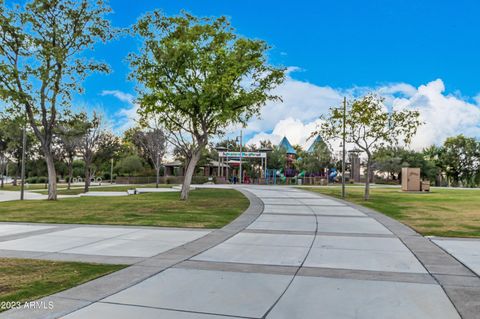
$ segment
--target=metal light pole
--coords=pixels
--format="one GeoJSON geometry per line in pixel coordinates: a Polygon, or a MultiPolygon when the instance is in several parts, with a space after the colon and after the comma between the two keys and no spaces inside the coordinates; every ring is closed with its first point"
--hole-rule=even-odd
{"type": "Polygon", "coordinates": [[[22,144],[22,150],[21,169],[21,187],[20,200],[24,200],[24,195],[25,175],[25,166],[26,146],[26,121],[25,121],[23,129],[22,144]]]}
{"type": "Polygon", "coordinates": [[[240,136],[240,161],[239,168],[240,178],[239,183],[242,184],[243,182],[242,165],[242,160],[243,154],[242,150],[243,140],[243,132],[241,129],[240,136]]]}
{"type": "Polygon", "coordinates": [[[346,151],[346,97],[344,97],[343,106],[343,132],[342,136],[343,142],[342,141],[343,146],[342,153],[342,198],[345,198],[345,171],[346,151]]]}
{"type": "MultiPolygon", "coordinates": [[[[229,162],[229,158],[227,155],[226,160],[226,162],[228,166],[226,174],[226,178],[228,182],[229,179],[229,171],[230,167],[229,162]]],[[[229,148],[231,145],[233,149],[233,145],[229,143],[227,143],[227,148],[226,146],[227,152],[227,154],[228,156],[229,148]]]]}

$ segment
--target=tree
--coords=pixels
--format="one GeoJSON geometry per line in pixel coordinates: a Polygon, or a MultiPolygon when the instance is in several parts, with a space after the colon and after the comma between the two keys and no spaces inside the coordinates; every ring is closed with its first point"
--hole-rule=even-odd
{"type": "Polygon", "coordinates": [[[52,146],[54,133],[57,123],[57,114],[62,107],[67,108],[73,91],[81,92],[81,80],[91,72],[108,72],[108,67],[103,63],[99,63],[93,60],[82,58],[81,53],[93,47],[96,42],[110,40],[115,34],[105,16],[112,10],[101,0],[94,1],[86,0],[30,0],[22,9],[18,6],[9,8],[0,0],[0,94],[3,98],[22,109],[27,114],[29,123],[40,143],[47,164],[49,181],[48,200],[57,199],[56,184],[56,173],[52,146]]]}
{"type": "Polygon", "coordinates": [[[143,166],[142,161],[140,157],[136,155],[131,155],[121,159],[119,163],[117,164],[116,168],[119,172],[123,174],[127,174],[130,176],[142,170],[143,170],[143,166]]]}
{"type": "Polygon", "coordinates": [[[73,177],[73,163],[81,145],[82,145],[82,137],[85,131],[87,124],[87,114],[83,112],[78,114],[74,114],[66,119],[60,121],[58,126],[56,130],[56,135],[58,139],[58,142],[62,149],[62,152],[66,161],[68,174],[68,184],[67,188],[70,189],[71,187],[71,181],[73,177]]]}
{"type": "Polygon", "coordinates": [[[222,135],[227,127],[237,124],[245,125],[252,116],[258,115],[262,106],[269,100],[280,99],[271,93],[273,88],[283,82],[284,70],[267,65],[265,53],[269,48],[265,42],[237,36],[225,17],[215,18],[198,18],[186,13],[175,17],[166,17],[158,10],[140,19],[134,28],[137,34],[145,40],[140,53],[128,56],[133,70],[130,76],[139,82],[139,113],[146,119],[153,114],[159,115],[160,122],[170,134],[169,141],[182,152],[186,160],[186,171],[180,199],[186,200],[197,162],[212,136],[222,135]]]}
{"type": "Polygon", "coordinates": [[[269,169],[281,169],[285,167],[286,157],[286,149],[280,146],[274,146],[270,148],[273,150],[266,156],[268,156],[267,167],[269,169]]]}
{"type": "Polygon", "coordinates": [[[462,135],[457,136],[447,138],[443,145],[440,155],[440,159],[444,164],[447,176],[452,183],[456,186],[460,183],[470,187],[475,187],[475,180],[480,169],[480,143],[473,138],[469,138],[462,135]]]}
{"type": "MultiPolygon", "coordinates": [[[[13,185],[17,185],[17,180],[20,173],[23,147],[23,127],[25,127],[25,118],[14,111],[9,109],[8,112],[4,112],[0,117],[1,124],[0,133],[3,137],[4,157],[5,161],[11,160],[11,164],[13,165],[13,185]]],[[[26,133],[26,158],[31,157],[35,152],[35,146],[36,140],[32,133],[27,130],[26,133]]]]}
{"type": "Polygon", "coordinates": [[[392,180],[400,179],[401,175],[401,171],[403,167],[417,167],[421,169],[421,174],[422,178],[426,178],[435,181],[438,173],[435,163],[426,156],[424,152],[417,152],[413,150],[409,150],[402,147],[394,146],[389,146],[385,147],[380,147],[373,152],[372,161],[372,169],[382,172],[387,173],[389,178],[394,179],[392,180]]]}
{"type": "Polygon", "coordinates": [[[0,187],[3,188],[4,186],[5,173],[8,162],[7,152],[8,138],[6,133],[3,121],[1,122],[0,123],[0,187]]]}
{"type": "Polygon", "coordinates": [[[123,150],[123,146],[120,138],[111,132],[103,130],[100,136],[98,142],[98,147],[97,147],[93,157],[93,164],[97,170],[97,174],[99,171],[103,172],[103,176],[110,176],[113,181],[113,177],[110,174],[111,161],[119,158],[123,150]],[[105,174],[106,171],[109,174],[105,174]]]}
{"type": "Polygon", "coordinates": [[[95,113],[94,113],[91,119],[88,119],[84,128],[81,138],[79,152],[83,159],[85,165],[85,169],[84,174],[85,175],[84,192],[88,192],[91,181],[92,176],[94,177],[94,173],[92,164],[96,153],[99,149],[99,146],[103,132],[102,123],[101,117],[95,113]]]}
{"type": "Polygon", "coordinates": [[[422,152],[426,161],[429,163],[429,166],[434,177],[435,186],[442,186],[443,176],[442,174],[445,170],[445,164],[442,162],[440,157],[442,152],[442,148],[435,145],[431,145],[430,147],[425,148],[422,152]]]}
{"type": "Polygon", "coordinates": [[[163,130],[157,127],[146,131],[138,129],[135,130],[132,137],[133,142],[137,147],[143,156],[151,163],[155,170],[156,174],[156,187],[159,188],[159,174],[162,161],[166,151],[166,138],[165,134],[163,130]]]}
{"type": "MultiPolygon", "coordinates": [[[[347,104],[347,108],[345,124],[346,128],[345,138],[347,143],[353,143],[365,153],[367,157],[367,164],[366,181],[364,199],[369,200],[370,179],[372,167],[372,156],[374,150],[386,144],[394,145],[401,141],[407,144],[416,133],[418,127],[421,123],[419,119],[419,112],[406,110],[389,112],[385,110],[382,98],[374,94],[369,94],[360,99],[356,99],[347,104]]],[[[341,139],[343,136],[342,126],[343,122],[343,107],[339,108],[331,108],[329,115],[320,117],[323,121],[317,132],[312,133],[312,137],[319,134],[326,139],[341,139]]]]}
{"type": "Polygon", "coordinates": [[[301,154],[301,159],[298,159],[297,161],[299,168],[299,170],[303,170],[311,174],[323,172],[326,168],[330,168],[332,164],[333,158],[330,148],[326,142],[322,140],[319,140],[314,143],[309,151],[303,151],[299,152],[297,149],[297,154],[301,154]]]}

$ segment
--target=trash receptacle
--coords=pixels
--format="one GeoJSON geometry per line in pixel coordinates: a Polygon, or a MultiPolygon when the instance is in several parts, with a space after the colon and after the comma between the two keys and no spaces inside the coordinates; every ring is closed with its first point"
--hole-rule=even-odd
{"type": "Polygon", "coordinates": [[[421,184],[421,190],[425,192],[429,192],[430,190],[430,182],[428,181],[422,181],[421,184]]]}
{"type": "Polygon", "coordinates": [[[298,185],[302,185],[303,180],[301,179],[297,179],[297,183],[298,185]]]}

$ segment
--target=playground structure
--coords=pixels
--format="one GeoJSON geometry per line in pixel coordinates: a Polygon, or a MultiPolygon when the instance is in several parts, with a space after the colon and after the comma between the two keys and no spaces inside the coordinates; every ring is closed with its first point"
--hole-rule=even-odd
{"type": "MultiPolygon", "coordinates": [[[[264,184],[297,184],[324,185],[335,182],[338,173],[335,168],[328,169],[326,168],[319,172],[307,172],[303,170],[299,172],[295,168],[295,162],[303,160],[301,158],[297,158],[297,153],[287,138],[285,136],[281,141],[278,146],[284,149],[286,153],[285,163],[283,168],[265,170],[264,179],[264,184]]],[[[318,143],[322,142],[321,136],[318,136],[306,152],[310,153],[314,151],[317,144],[318,143]]]]}
{"type": "MultiPolygon", "coordinates": [[[[244,159],[261,159],[261,167],[262,175],[266,175],[267,169],[267,154],[268,150],[264,150],[262,151],[251,152],[221,151],[218,152],[219,160],[220,165],[225,165],[237,167],[242,163],[244,159]]],[[[245,171],[242,171],[241,183],[249,184],[253,182],[245,171]]],[[[222,170],[219,170],[218,177],[228,179],[228,174],[226,177],[222,170]]],[[[236,175],[232,175],[232,183],[236,183],[240,180],[236,175]]]]}
{"type": "MultiPolygon", "coordinates": [[[[224,182],[251,184],[249,183],[262,184],[296,184],[319,185],[325,185],[336,182],[338,177],[338,172],[336,168],[321,168],[316,171],[297,170],[296,166],[302,159],[286,137],[283,137],[277,147],[285,149],[285,159],[281,167],[275,168],[268,168],[267,161],[267,154],[273,150],[266,148],[251,152],[241,151],[229,151],[224,147],[217,147],[218,155],[218,171],[216,175],[216,183],[226,183],[224,182]],[[246,160],[255,160],[255,163],[249,173],[245,170],[241,170],[241,164],[245,164],[246,160]],[[226,166],[229,169],[221,169],[226,166]],[[230,177],[229,175],[230,169],[232,170],[230,177]]],[[[323,143],[322,137],[318,136],[306,152],[311,153],[315,152],[318,143],[323,143]]],[[[358,159],[358,169],[360,161],[358,159]]]]}

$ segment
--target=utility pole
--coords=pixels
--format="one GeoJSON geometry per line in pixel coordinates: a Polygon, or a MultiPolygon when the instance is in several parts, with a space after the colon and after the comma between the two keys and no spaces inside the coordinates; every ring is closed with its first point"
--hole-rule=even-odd
{"type": "Polygon", "coordinates": [[[22,146],[22,150],[21,169],[21,189],[20,200],[24,200],[25,176],[25,166],[26,146],[26,127],[27,123],[25,118],[25,122],[23,127],[22,146]]]}
{"type": "Polygon", "coordinates": [[[242,149],[243,141],[243,132],[241,129],[240,136],[240,159],[239,170],[240,176],[239,183],[242,184],[243,182],[242,162],[243,153],[242,149]]]}
{"type": "Polygon", "coordinates": [[[344,97],[343,106],[343,132],[342,137],[343,141],[342,143],[343,147],[342,152],[342,198],[345,198],[345,171],[346,151],[346,97],[344,97]]]}

